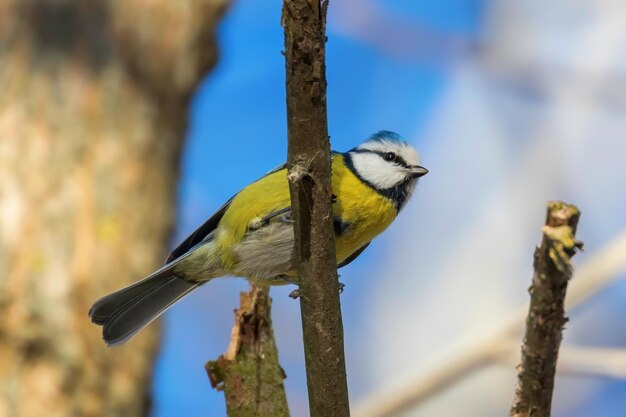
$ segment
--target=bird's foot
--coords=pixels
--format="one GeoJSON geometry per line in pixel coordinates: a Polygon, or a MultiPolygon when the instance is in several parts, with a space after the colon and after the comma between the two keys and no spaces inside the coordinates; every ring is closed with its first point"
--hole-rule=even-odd
{"type": "MultiPolygon", "coordinates": [[[[300,299],[301,293],[300,289],[294,289],[293,291],[289,293],[289,297],[293,299],[298,299],[299,297],[300,299]]],[[[345,286],[345,284],[340,282],[338,284],[339,290],[339,294],[342,294],[344,290],[345,286]]]]}

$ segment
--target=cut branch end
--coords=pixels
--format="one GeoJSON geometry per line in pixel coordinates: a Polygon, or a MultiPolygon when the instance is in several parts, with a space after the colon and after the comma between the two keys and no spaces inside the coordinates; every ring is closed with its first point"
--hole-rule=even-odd
{"type": "Polygon", "coordinates": [[[562,331],[568,319],[565,315],[564,302],[568,283],[572,275],[571,257],[575,254],[576,250],[582,248],[582,243],[574,239],[580,215],[580,212],[576,206],[562,202],[548,202],[546,223],[543,229],[543,236],[541,244],[535,251],[534,274],[530,293],[531,297],[530,307],[526,321],[526,331],[522,347],[522,360],[518,368],[518,383],[510,415],[514,417],[550,417],[551,405],[558,352],[562,338],[562,331]]]}

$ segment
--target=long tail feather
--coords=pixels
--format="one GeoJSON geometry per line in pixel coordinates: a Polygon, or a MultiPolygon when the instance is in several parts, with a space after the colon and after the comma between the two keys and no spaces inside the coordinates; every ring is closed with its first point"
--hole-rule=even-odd
{"type": "Polygon", "coordinates": [[[172,271],[176,262],[165,266],[148,277],[130,286],[108,295],[97,301],[89,311],[89,315],[94,323],[103,326],[103,337],[108,346],[113,346],[122,344],[158,317],[177,301],[202,284],[189,282],[177,277],[172,271]]]}

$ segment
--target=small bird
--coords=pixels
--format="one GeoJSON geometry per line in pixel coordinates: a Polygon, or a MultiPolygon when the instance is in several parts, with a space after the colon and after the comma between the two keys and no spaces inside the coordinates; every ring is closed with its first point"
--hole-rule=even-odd
{"type": "MultiPolygon", "coordinates": [[[[210,280],[223,276],[241,276],[261,285],[298,284],[297,266],[294,260],[294,235],[286,164],[282,165],[246,187],[229,200],[203,224],[171,252],[164,266],[142,280],[98,300],[89,311],[89,316],[95,324],[103,326],[103,337],[107,345],[112,346],[124,343],[184,296],[210,280]]],[[[392,222],[411,196],[418,178],[428,173],[427,169],[421,166],[417,151],[398,134],[390,131],[382,131],[373,135],[362,144],[344,153],[332,152],[333,223],[335,235],[337,266],[341,268],[356,259],[377,235],[384,231],[392,222]]]]}

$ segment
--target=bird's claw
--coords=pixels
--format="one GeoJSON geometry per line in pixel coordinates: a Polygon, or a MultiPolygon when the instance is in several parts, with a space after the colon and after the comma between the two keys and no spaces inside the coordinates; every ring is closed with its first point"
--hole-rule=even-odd
{"type": "MultiPolygon", "coordinates": [[[[301,294],[301,293],[300,289],[294,289],[294,290],[290,292],[288,296],[293,299],[297,299],[300,298],[301,294]]],[[[340,282],[338,284],[339,290],[339,294],[342,294],[344,290],[345,286],[345,284],[340,282]]]]}

